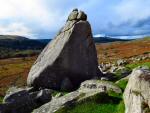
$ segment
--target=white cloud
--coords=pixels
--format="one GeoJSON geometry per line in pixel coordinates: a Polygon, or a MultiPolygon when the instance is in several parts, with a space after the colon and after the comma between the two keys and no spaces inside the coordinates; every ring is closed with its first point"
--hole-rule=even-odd
{"type": "Polygon", "coordinates": [[[118,3],[115,7],[115,12],[119,15],[120,19],[120,20],[124,21],[131,20],[134,22],[138,21],[139,20],[144,19],[150,16],[150,0],[122,0],[122,1],[118,3]]]}
{"type": "Polygon", "coordinates": [[[0,34],[3,35],[15,35],[24,36],[28,38],[36,38],[36,37],[33,33],[32,35],[32,30],[26,27],[24,27],[26,26],[21,23],[14,23],[10,24],[7,26],[2,25],[4,26],[0,26],[0,34]]]}
{"type": "Polygon", "coordinates": [[[41,0],[0,0],[0,19],[14,19],[14,18],[18,20],[24,21],[36,24],[40,24],[38,26],[44,27],[53,26],[51,27],[56,28],[58,24],[56,22],[56,17],[57,19],[60,15],[58,11],[57,13],[54,8],[54,10],[48,10],[47,4],[41,0]]]}
{"type": "Polygon", "coordinates": [[[116,36],[111,38],[113,38],[126,39],[135,39],[142,38],[147,36],[149,35],[135,35],[133,36],[116,36]]]}
{"type": "MultiPolygon", "coordinates": [[[[86,4],[86,2],[82,2],[79,0],[73,1],[65,0],[62,2],[63,1],[54,0],[48,1],[50,0],[0,0],[0,18],[1,24],[5,19],[5,21],[9,20],[10,22],[10,23],[19,22],[26,24],[26,26],[27,26],[35,30],[39,31],[40,29],[51,32],[55,32],[58,31],[65,21],[71,9],[74,8],[78,7],[83,4],[86,4]]],[[[8,25],[10,24],[6,22],[7,26],[10,26],[8,25]]],[[[89,1],[91,0],[87,0],[89,1]]],[[[1,31],[0,33],[1,35],[1,31]]]]}
{"type": "MultiPolygon", "coordinates": [[[[88,19],[90,22],[92,27],[93,33],[94,34],[111,34],[109,33],[116,34],[126,34],[129,32],[129,34],[133,32],[138,32],[135,34],[140,34],[141,31],[134,28],[132,28],[132,25],[136,24],[137,22],[150,16],[150,0],[111,0],[113,1],[107,0],[85,0],[87,1],[76,0],[70,1],[72,0],[62,0],[64,1],[56,0],[0,0],[0,34],[3,33],[7,33],[11,28],[11,30],[12,31],[8,33],[19,34],[27,34],[31,36],[35,33],[39,35],[36,35],[41,37],[41,31],[43,34],[42,33],[43,38],[48,38],[43,36],[47,33],[46,35],[49,36],[54,34],[61,28],[65,21],[68,15],[72,8],[78,8],[85,11],[88,15],[88,19]],[[14,23],[21,24],[19,25],[14,25],[17,26],[17,30],[13,28],[12,27],[14,23]],[[128,21],[131,26],[125,24],[123,25],[121,24],[127,21],[128,21]],[[111,27],[109,23],[113,23],[111,27]],[[118,25],[122,25],[122,26],[117,27],[118,25]]],[[[144,31],[149,29],[145,28],[144,31]]]]}
{"type": "Polygon", "coordinates": [[[42,0],[0,0],[0,23],[1,21],[0,28],[0,34],[4,34],[21,35],[29,37],[35,38],[35,35],[34,37],[32,36],[33,32],[33,30],[36,31],[36,28],[39,32],[39,29],[43,29],[51,31],[56,31],[61,23],[63,22],[59,20],[57,22],[56,18],[60,19],[62,17],[63,13],[61,15],[60,12],[54,9],[53,10],[48,8],[48,4],[42,0]],[[31,30],[32,28],[32,32],[31,30]]]}
{"type": "Polygon", "coordinates": [[[103,34],[95,34],[94,37],[105,37],[107,35],[103,34]]]}

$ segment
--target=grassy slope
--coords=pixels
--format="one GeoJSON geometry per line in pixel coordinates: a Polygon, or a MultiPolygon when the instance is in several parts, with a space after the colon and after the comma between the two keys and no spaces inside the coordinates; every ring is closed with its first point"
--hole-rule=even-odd
{"type": "Polygon", "coordinates": [[[133,69],[139,66],[148,66],[150,70],[150,62],[139,62],[135,63],[126,65],[127,68],[133,69]]]}
{"type": "Polygon", "coordinates": [[[125,107],[124,109],[124,104],[122,100],[122,93],[121,95],[117,94],[116,94],[113,92],[109,92],[107,96],[107,94],[99,94],[89,98],[83,101],[72,106],[69,106],[61,109],[57,112],[55,113],[124,113],[125,107]]]}
{"type": "Polygon", "coordinates": [[[124,58],[129,58],[137,55],[141,55],[145,53],[150,53],[150,36],[149,38],[145,38],[140,40],[136,40],[127,42],[119,42],[109,43],[97,44],[96,47],[98,55],[99,63],[103,62],[107,62],[110,61],[108,62],[114,61],[121,58],[123,59],[124,58]]]}
{"type": "Polygon", "coordinates": [[[26,85],[26,80],[29,70],[36,58],[37,57],[31,57],[27,58],[14,58],[2,60],[0,60],[0,96],[4,96],[5,95],[5,91],[9,88],[7,87],[14,86],[19,86],[21,87],[26,85]]]}
{"type": "Polygon", "coordinates": [[[36,40],[32,40],[24,37],[11,35],[0,35],[0,59],[8,58],[21,57],[33,56],[39,54],[41,50],[45,47],[45,43],[43,43],[40,41],[36,40]]]}

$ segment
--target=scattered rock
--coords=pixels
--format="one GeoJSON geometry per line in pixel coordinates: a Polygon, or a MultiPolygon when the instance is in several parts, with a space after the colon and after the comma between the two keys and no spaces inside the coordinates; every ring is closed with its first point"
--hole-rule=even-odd
{"type": "Polygon", "coordinates": [[[32,97],[35,103],[39,106],[40,106],[50,101],[52,97],[51,95],[52,91],[53,90],[48,89],[44,89],[39,91],[31,93],[30,94],[32,97]]]}
{"type": "Polygon", "coordinates": [[[101,81],[102,80],[108,81],[110,79],[106,77],[101,77],[101,81]]]}
{"type": "Polygon", "coordinates": [[[36,109],[32,112],[35,113],[53,113],[57,111],[63,107],[67,106],[74,103],[77,98],[79,97],[80,93],[77,91],[73,91],[75,92],[72,92],[63,96],[58,98],[54,98],[53,100],[48,103],[45,104],[39,108],[36,109]]]}
{"type": "Polygon", "coordinates": [[[112,66],[109,71],[111,73],[115,73],[118,68],[117,66],[112,66]]]}
{"type": "MultiPolygon", "coordinates": [[[[38,88],[40,87],[54,89],[56,90],[61,89],[62,81],[66,78],[68,78],[70,83],[71,83],[74,88],[79,86],[82,81],[90,79],[96,76],[101,76],[102,74],[99,70],[98,68],[97,55],[94,42],[92,38],[92,36],[91,27],[87,20],[86,22],[87,17],[85,13],[76,9],[71,12],[71,13],[68,18],[67,22],[56,37],[56,38],[51,41],[46,47],[40,55],[32,67],[29,73],[27,81],[28,86],[32,86],[38,88]]],[[[67,86],[67,89],[63,88],[65,90],[72,90],[72,88],[67,86]]]]}
{"type": "Polygon", "coordinates": [[[32,110],[50,101],[51,99],[51,90],[45,89],[43,90],[30,93],[27,91],[29,90],[17,88],[13,87],[14,88],[10,88],[5,97],[4,96],[3,104],[0,105],[0,113],[31,113],[32,110]]]}
{"type": "Polygon", "coordinates": [[[117,60],[117,65],[119,66],[127,64],[128,63],[124,60],[122,59],[118,59],[120,60],[117,60]]]}
{"type": "Polygon", "coordinates": [[[150,95],[150,70],[138,69],[134,69],[131,75],[130,76],[127,86],[125,90],[124,94],[123,98],[124,97],[125,106],[126,110],[125,113],[150,113],[150,97],[149,99],[150,95]]]}
{"type": "Polygon", "coordinates": [[[81,84],[81,85],[79,89],[80,91],[85,92],[91,92],[98,91],[99,93],[99,91],[103,92],[107,92],[111,90],[112,91],[116,93],[121,93],[122,92],[120,88],[116,85],[113,83],[108,81],[96,80],[88,80],[82,83],[81,84]]]}
{"type": "Polygon", "coordinates": [[[89,80],[84,82],[83,82],[78,90],[67,94],[63,96],[56,98],[54,98],[51,102],[47,103],[39,108],[34,110],[33,113],[52,113],[56,112],[65,107],[67,107],[71,105],[77,104],[84,100],[89,98],[98,94],[106,93],[110,90],[120,94],[121,93],[121,89],[114,84],[110,82],[97,80],[89,80]]]}

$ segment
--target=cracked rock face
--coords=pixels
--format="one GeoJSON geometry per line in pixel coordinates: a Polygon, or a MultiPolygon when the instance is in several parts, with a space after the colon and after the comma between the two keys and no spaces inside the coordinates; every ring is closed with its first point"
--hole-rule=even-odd
{"type": "MultiPolygon", "coordinates": [[[[58,34],[45,48],[39,56],[34,64],[31,69],[28,76],[27,82],[28,86],[49,88],[56,89],[61,89],[61,85],[63,80],[67,78],[69,84],[68,85],[72,84],[73,88],[74,88],[78,86],[82,81],[93,78],[93,77],[98,76],[99,72],[97,59],[97,55],[94,42],[92,38],[91,26],[87,20],[87,17],[85,13],[76,9],[74,9],[69,16],[67,21],[64,27],[60,30],[58,34]]],[[[66,88],[68,91],[68,87],[66,83],[67,88],[66,88]]],[[[64,86],[63,89],[65,89],[64,86]]]]}
{"type": "Polygon", "coordinates": [[[125,113],[150,113],[150,70],[138,69],[134,69],[131,75],[130,76],[129,81],[125,90],[124,95],[124,101],[126,110],[125,113]]]}

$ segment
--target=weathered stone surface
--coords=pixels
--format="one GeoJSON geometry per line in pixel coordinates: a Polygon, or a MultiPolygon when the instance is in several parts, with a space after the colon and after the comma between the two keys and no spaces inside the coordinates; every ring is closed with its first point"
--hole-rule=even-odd
{"type": "Polygon", "coordinates": [[[52,99],[51,92],[52,94],[52,91],[48,89],[44,89],[42,90],[30,93],[30,95],[34,101],[38,106],[40,106],[48,102],[52,99]]]}
{"type": "Polygon", "coordinates": [[[79,97],[80,93],[77,91],[73,91],[75,92],[72,92],[64,96],[57,98],[55,98],[50,102],[46,104],[45,104],[39,108],[34,110],[33,113],[53,113],[65,106],[66,106],[74,102],[75,102],[75,100],[79,97]]]}
{"type": "Polygon", "coordinates": [[[115,92],[115,93],[119,94],[121,93],[121,89],[117,86],[114,84],[110,82],[97,80],[90,80],[83,82],[78,90],[67,94],[63,96],[57,98],[53,98],[53,100],[51,102],[47,103],[39,108],[38,108],[32,112],[35,113],[55,113],[57,110],[57,112],[61,109],[65,107],[67,107],[74,104],[77,104],[89,98],[99,94],[104,94],[102,93],[108,94],[106,93],[110,91],[110,90],[115,92]]]}
{"type": "Polygon", "coordinates": [[[51,90],[46,89],[39,91],[29,93],[28,90],[24,89],[17,88],[13,87],[14,88],[10,88],[5,97],[4,100],[3,104],[0,105],[0,113],[29,113],[34,109],[50,101],[51,99],[51,90]]]}
{"type": "Polygon", "coordinates": [[[81,82],[80,90],[82,90],[84,92],[88,92],[88,91],[92,92],[97,91],[102,91],[107,92],[111,90],[112,91],[116,93],[122,93],[121,89],[116,85],[113,83],[108,81],[96,80],[88,80],[86,81],[82,83],[81,82]]]}
{"type": "Polygon", "coordinates": [[[51,41],[42,52],[32,67],[28,76],[27,82],[28,86],[31,86],[39,88],[40,87],[55,89],[61,89],[61,84],[63,79],[67,77],[70,81],[75,89],[82,81],[93,78],[94,77],[99,75],[97,74],[101,74],[98,68],[97,55],[94,42],[92,38],[92,34],[90,25],[86,19],[86,14],[75,9],[69,16],[67,22],[56,37],[56,38],[51,41]]]}
{"type": "Polygon", "coordinates": [[[65,91],[66,90],[73,89],[73,86],[70,80],[66,77],[66,78],[63,79],[61,85],[61,90],[65,91]]]}
{"type": "Polygon", "coordinates": [[[78,14],[77,19],[80,20],[85,20],[86,22],[87,18],[87,15],[82,11],[81,10],[78,14]]]}
{"type": "Polygon", "coordinates": [[[150,97],[149,99],[150,95],[150,70],[139,69],[137,68],[135,69],[134,69],[131,75],[130,75],[128,83],[124,93],[124,98],[125,106],[126,110],[125,113],[150,113],[150,97]]]}

